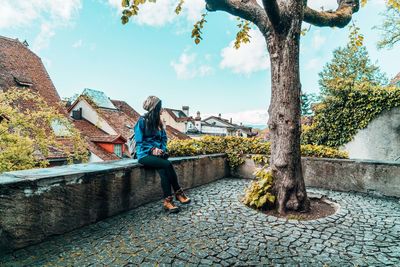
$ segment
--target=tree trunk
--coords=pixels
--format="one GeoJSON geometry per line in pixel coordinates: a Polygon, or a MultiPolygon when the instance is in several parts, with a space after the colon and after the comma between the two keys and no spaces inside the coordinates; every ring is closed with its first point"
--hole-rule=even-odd
{"type": "Polygon", "coordinates": [[[271,103],[269,109],[269,119],[268,123],[271,135],[271,150],[270,165],[274,179],[274,190],[277,195],[277,206],[279,214],[284,214],[287,210],[308,211],[310,204],[308,200],[302,173],[300,147],[300,94],[301,88],[299,72],[299,52],[301,24],[302,18],[292,18],[287,25],[287,29],[280,33],[272,32],[266,38],[270,54],[272,78],[272,94],[271,103]]]}

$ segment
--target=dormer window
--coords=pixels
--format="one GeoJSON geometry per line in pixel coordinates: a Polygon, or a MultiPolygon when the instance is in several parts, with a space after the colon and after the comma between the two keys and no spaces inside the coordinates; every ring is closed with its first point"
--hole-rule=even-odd
{"type": "Polygon", "coordinates": [[[114,152],[118,157],[122,158],[122,144],[114,144],[114,152]]]}
{"type": "Polygon", "coordinates": [[[28,88],[33,86],[33,83],[31,79],[25,77],[17,76],[13,76],[14,78],[14,80],[18,86],[23,87],[28,87],[28,88]]]}

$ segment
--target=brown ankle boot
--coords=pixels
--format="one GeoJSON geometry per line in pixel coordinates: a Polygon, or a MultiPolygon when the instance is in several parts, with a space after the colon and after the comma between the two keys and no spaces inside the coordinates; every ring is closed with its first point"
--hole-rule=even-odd
{"type": "Polygon", "coordinates": [[[179,208],[173,203],[173,197],[171,196],[168,197],[163,200],[163,205],[165,210],[170,212],[171,213],[175,213],[179,212],[179,208]]]}
{"type": "Polygon", "coordinates": [[[175,192],[175,196],[176,200],[177,200],[181,203],[183,204],[187,204],[190,203],[191,199],[186,196],[182,189],[179,189],[179,190],[175,192]]]}

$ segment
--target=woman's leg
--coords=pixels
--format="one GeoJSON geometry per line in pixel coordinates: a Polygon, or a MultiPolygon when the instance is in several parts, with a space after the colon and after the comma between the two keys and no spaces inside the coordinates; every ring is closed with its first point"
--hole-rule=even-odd
{"type": "Polygon", "coordinates": [[[181,188],[178,181],[177,175],[174,168],[172,164],[170,162],[168,169],[170,175],[168,177],[170,178],[170,182],[175,192],[179,190],[181,188]]]}
{"type": "Polygon", "coordinates": [[[171,186],[172,185],[175,191],[179,189],[180,188],[178,183],[177,182],[177,176],[172,165],[170,161],[151,155],[149,155],[139,160],[139,163],[145,166],[156,168],[161,178],[161,184],[165,198],[172,195],[171,186]]]}

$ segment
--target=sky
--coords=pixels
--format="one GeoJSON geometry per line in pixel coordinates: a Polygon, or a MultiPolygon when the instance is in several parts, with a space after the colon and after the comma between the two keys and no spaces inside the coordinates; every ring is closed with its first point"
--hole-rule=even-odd
{"type": "MultiPolygon", "coordinates": [[[[82,92],[84,88],[91,88],[103,91],[111,98],[126,101],[140,113],[143,113],[142,104],[148,95],[156,95],[162,99],[164,107],[180,109],[184,105],[188,105],[193,116],[200,110],[202,117],[221,114],[227,119],[232,118],[234,122],[250,125],[258,125],[267,124],[267,110],[270,100],[270,67],[268,54],[264,39],[255,27],[250,31],[251,42],[242,46],[239,50],[233,48],[238,22],[235,17],[223,12],[208,13],[201,44],[195,45],[190,36],[193,25],[204,11],[204,0],[186,0],[182,14],[178,16],[173,12],[178,0],[158,0],[156,4],[150,3],[142,6],[137,17],[124,26],[120,21],[120,0],[0,0],[0,35],[21,40],[27,40],[30,49],[42,58],[47,70],[61,97],[68,97],[82,92]]],[[[347,43],[348,29],[311,27],[307,34],[301,40],[300,62],[302,90],[308,93],[319,93],[318,74],[331,58],[334,49],[347,43]]],[[[396,52],[396,47],[390,50],[377,50],[376,44],[380,38],[380,32],[372,28],[384,19],[380,13],[385,10],[384,0],[370,0],[366,6],[353,16],[356,25],[360,27],[372,61],[377,63],[390,79],[400,71],[400,53],[396,52]]],[[[326,10],[336,8],[336,0],[309,0],[309,5],[317,9],[322,7],[326,10]]]]}

